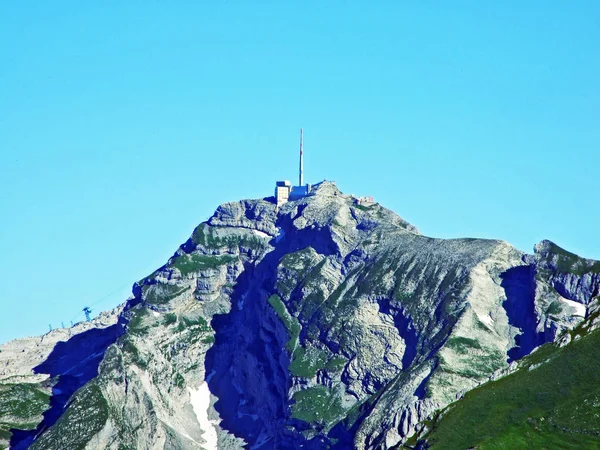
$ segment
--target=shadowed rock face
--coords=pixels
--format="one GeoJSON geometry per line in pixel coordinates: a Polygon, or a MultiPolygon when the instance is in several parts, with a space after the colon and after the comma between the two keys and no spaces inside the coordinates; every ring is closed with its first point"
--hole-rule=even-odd
{"type": "Polygon", "coordinates": [[[45,374],[56,381],[52,389],[52,394],[50,398],[49,407],[43,415],[43,419],[39,424],[36,429],[27,431],[14,429],[9,448],[17,450],[28,448],[36,437],[55,424],[63,413],[70,399],[75,392],[98,374],[98,368],[107,348],[114,343],[124,331],[124,324],[118,323],[106,328],[93,328],[76,335],[65,342],[58,342],[46,360],[34,368],[34,373],[45,374]]]}
{"type": "Polygon", "coordinates": [[[272,284],[272,271],[267,268],[270,258],[266,258],[255,270],[246,272],[238,283],[239,289],[232,296],[234,306],[228,314],[215,316],[211,324],[215,331],[215,343],[207,353],[205,364],[206,373],[210,374],[207,379],[211,393],[219,399],[214,406],[222,420],[221,426],[236,435],[242,437],[250,445],[273,438],[283,427],[287,411],[286,393],[291,386],[291,379],[286,369],[289,363],[289,356],[284,350],[287,339],[286,331],[267,301],[268,286],[272,284]],[[256,277],[251,277],[256,271],[256,277]],[[243,304],[239,303],[243,297],[243,304]]]}
{"type": "Polygon", "coordinates": [[[545,281],[563,298],[587,305],[600,294],[600,262],[588,259],[581,258],[576,255],[565,250],[548,240],[544,240],[535,246],[535,253],[532,258],[535,262],[538,271],[542,274],[545,281]]]}
{"type": "Polygon", "coordinates": [[[509,364],[579,323],[592,297],[599,295],[595,261],[582,260],[547,242],[540,243],[534,255],[525,255],[502,241],[475,239],[434,239],[420,235],[417,229],[380,205],[360,206],[329,182],[315,186],[313,195],[278,207],[268,200],[246,200],[222,205],[163,266],[133,287],[134,297],[121,314],[127,332],[104,331],[92,348],[65,342],[39,367],[67,382],[73,371],[69,359],[88,361],[68,390],[56,393],[46,416],[35,432],[12,434],[24,442],[36,435],[35,448],[119,448],[134,444],[139,448],[206,448],[204,437],[213,432],[218,436],[219,448],[392,448],[420,429],[422,421],[472,388],[507,369],[509,364]],[[191,400],[205,382],[212,396],[207,410],[191,400]],[[82,426],[89,414],[94,424],[82,426]]]}
{"type": "Polygon", "coordinates": [[[502,286],[505,290],[507,299],[502,303],[505,309],[509,320],[509,324],[519,329],[522,333],[515,337],[515,346],[508,351],[508,363],[519,359],[528,354],[535,348],[542,344],[546,341],[544,334],[537,331],[538,319],[535,313],[535,266],[519,266],[508,270],[502,274],[502,286]]]}

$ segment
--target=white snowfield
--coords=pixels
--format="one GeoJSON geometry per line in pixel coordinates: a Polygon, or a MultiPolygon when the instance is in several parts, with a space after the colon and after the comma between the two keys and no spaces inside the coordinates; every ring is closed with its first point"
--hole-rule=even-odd
{"type": "Polygon", "coordinates": [[[210,405],[210,393],[207,382],[203,381],[196,391],[188,387],[190,394],[190,401],[197,419],[203,432],[202,436],[205,442],[202,447],[207,450],[214,450],[218,448],[217,443],[218,439],[217,435],[217,431],[215,427],[216,421],[211,421],[208,417],[208,409],[210,405]]]}
{"type": "Polygon", "coordinates": [[[586,307],[584,304],[570,300],[569,300],[562,298],[560,299],[565,303],[573,310],[574,310],[574,315],[578,316],[585,317],[586,313],[586,307]]]}
{"type": "Polygon", "coordinates": [[[271,237],[271,236],[264,232],[254,229],[251,231],[256,235],[260,237],[266,238],[270,239],[271,237]]]}

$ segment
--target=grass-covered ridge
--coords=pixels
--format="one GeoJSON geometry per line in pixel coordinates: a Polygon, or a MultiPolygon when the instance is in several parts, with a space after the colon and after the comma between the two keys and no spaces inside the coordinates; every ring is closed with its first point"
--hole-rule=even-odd
{"type": "Polygon", "coordinates": [[[548,344],[523,360],[523,367],[517,372],[497,381],[488,383],[466,394],[464,398],[450,406],[448,411],[433,423],[433,429],[426,438],[432,449],[462,449],[471,448],[484,449],[581,448],[600,448],[600,330],[596,330],[563,348],[548,344]]]}
{"type": "Polygon", "coordinates": [[[556,267],[559,272],[566,273],[572,273],[579,276],[589,273],[595,274],[596,273],[600,273],[600,261],[589,260],[582,258],[575,254],[568,251],[553,243],[549,243],[548,252],[546,256],[548,260],[556,258],[556,267]]]}

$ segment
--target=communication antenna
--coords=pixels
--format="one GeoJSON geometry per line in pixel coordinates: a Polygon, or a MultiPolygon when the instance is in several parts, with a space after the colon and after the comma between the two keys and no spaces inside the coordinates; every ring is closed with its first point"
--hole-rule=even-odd
{"type": "Polygon", "coordinates": [[[90,315],[92,311],[90,307],[87,306],[83,308],[83,311],[86,317],[86,321],[90,322],[90,315]]]}
{"type": "Polygon", "coordinates": [[[301,127],[300,132],[300,151],[299,172],[299,186],[303,186],[304,184],[303,171],[303,130],[301,127]]]}

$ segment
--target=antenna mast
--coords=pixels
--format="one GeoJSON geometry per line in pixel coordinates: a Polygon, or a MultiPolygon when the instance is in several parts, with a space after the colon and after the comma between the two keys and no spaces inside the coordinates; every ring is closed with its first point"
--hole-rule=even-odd
{"type": "Polygon", "coordinates": [[[301,127],[300,132],[300,151],[299,172],[299,186],[303,186],[304,184],[303,171],[303,130],[301,127]]]}

